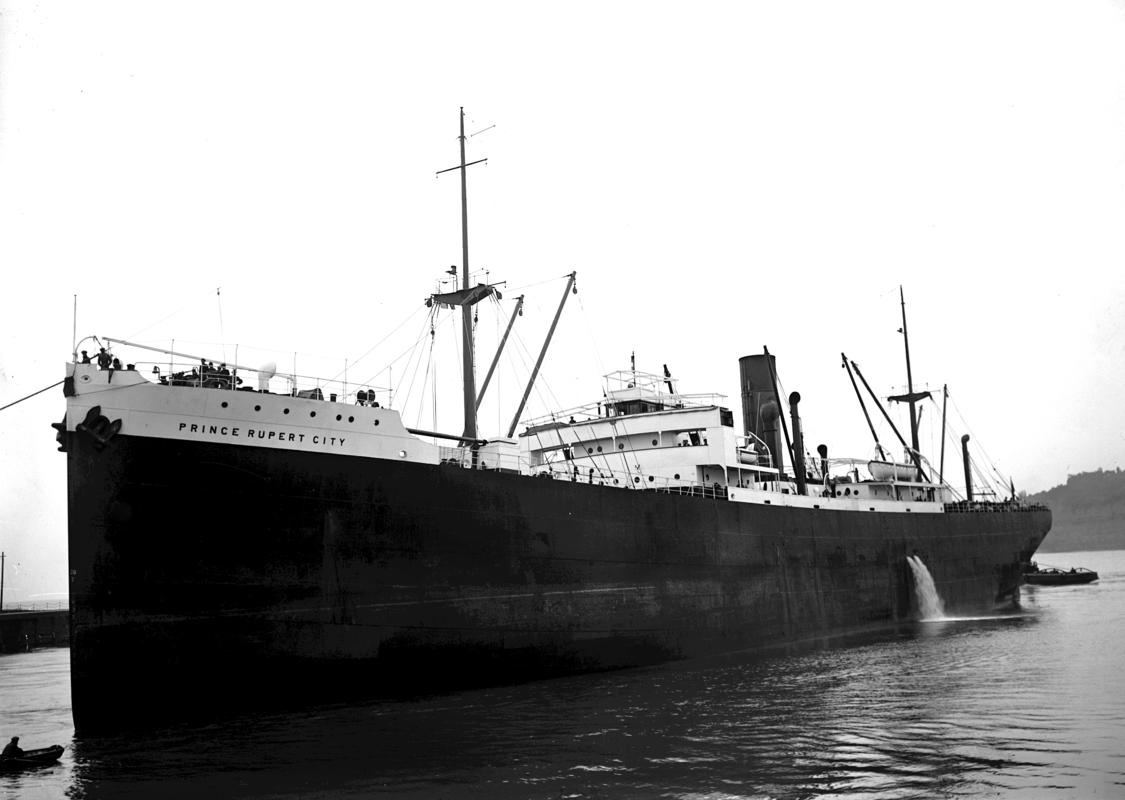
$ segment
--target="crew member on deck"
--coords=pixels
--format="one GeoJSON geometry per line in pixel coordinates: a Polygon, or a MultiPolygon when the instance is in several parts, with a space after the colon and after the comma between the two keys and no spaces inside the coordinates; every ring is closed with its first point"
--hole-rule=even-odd
{"type": "Polygon", "coordinates": [[[19,737],[12,737],[11,741],[4,747],[2,752],[0,752],[0,758],[12,758],[21,756],[25,753],[18,745],[19,737]]]}
{"type": "Polygon", "coordinates": [[[97,363],[100,369],[109,369],[112,363],[112,357],[103,346],[99,351],[97,358],[97,363]]]}
{"type": "Polygon", "coordinates": [[[81,364],[91,364],[91,359],[86,350],[81,350],[82,356],[81,364]]]}

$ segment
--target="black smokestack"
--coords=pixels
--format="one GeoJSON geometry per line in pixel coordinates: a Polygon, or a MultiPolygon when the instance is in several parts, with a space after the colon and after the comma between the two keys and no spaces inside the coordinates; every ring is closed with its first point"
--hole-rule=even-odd
{"type": "MultiPolygon", "coordinates": [[[[742,357],[739,361],[744,433],[756,436],[766,442],[772,449],[776,446],[774,440],[766,436],[766,428],[765,406],[772,402],[777,409],[780,405],[773,389],[771,374],[774,356],[762,354],[742,357]]],[[[773,454],[775,462],[774,466],[780,466],[782,450],[778,449],[773,454]]],[[[775,430],[777,426],[771,426],[769,430],[775,430]]]]}
{"type": "Polygon", "coordinates": [[[804,457],[803,438],[799,420],[798,405],[801,398],[799,393],[795,391],[790,394],[789,399],[793,432],[793,466],[799,495],[807,495],[806,472],[804,457]]]}

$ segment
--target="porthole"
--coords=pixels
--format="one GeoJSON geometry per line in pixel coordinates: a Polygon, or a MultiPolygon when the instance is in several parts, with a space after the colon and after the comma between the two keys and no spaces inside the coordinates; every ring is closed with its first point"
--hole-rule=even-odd
{"type": "Polygon", "coordinates": [[[657,446],[658,442],[658,440],[656,439],[652,439],[651,442],[653,447],[657,446]]]}
{"type": "Polygon", "coordinates": [[[288,408],[284,408],[283,410],[283,414],[287,415],[291,412],[290,411],[288,408]]]}
{"type": "Polygon", "coordinates": [[[377,426],[380,424],[380,420],[379,419],[375,419],[373,424],[375,425],[373,426],[377,426]]]}
{"type": "Polygon", "coordinates": [[[336,421],[338,421],[338,422],[342,420],[342,415],[338,414],[336,416],[336,421]]]}
{"type": "Polygon", "coordinates": [[[602,446],[598,446],[597,448],[597,452],[601,453],[603,449],[602,446]]]}
{"type": "Polygon", "coordinates": [[[679,480],[680,478],[680,474],[677,473],[673,475],[675,480],[679,480]]]}
{"type": "Polygon", "coordinates": [[[354,422],[354,416],[349,416],[348,420],[350,424],[354,422]]]}
{"type": "Polygon", "coordinates": [[[255,405],[254,409],[256,412],[261,410],[261,406],[259,405],[255,405]]]}
{"type": "Polygon", "coordinates": [[[228,407],[228,403],[227,401],[223,401],[221,404],[222,409],[223,408],[227,408],[228,407]]]}
{"type": "Polygon", "coordinates": [[[402,458],[406,458],[408,453],[404,450],[400,450],[399,453],[399,457],[402,458]]]}
{"type": "Polygon", "coordinates": [[[593,449],[591,448],[587,448],[587,453],[589,454],[593,454],[593,449]]]}
{"type": "Polygon", "coordinates": [[[638,476],[639,477],[634,477],[634,483],[639,483],[640,481],[640,477],[638,476]]]}
{"type": "Polygon", "coordinates": [[[311,411],[310,414],[311,419],[316,417],[316,411],[311,411]]]}
{"type": "Polygon", "coordinates": [[[619,443],[618,445],[618,449],[621,450],[625,449],[624,448],[624,444],[623,443],[619,443]]]}
{"type": "Polygon", "coordinates": [[[654,481],[654,476],[650,476],[652,475],[648,476],[648,480],[650,483],[654,481]]]}

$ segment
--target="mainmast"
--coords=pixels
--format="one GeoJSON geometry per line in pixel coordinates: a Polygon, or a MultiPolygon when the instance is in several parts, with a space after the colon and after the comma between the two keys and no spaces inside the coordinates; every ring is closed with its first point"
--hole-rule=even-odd
{"type": "MultiPolygon", "coordinates": [[[[463,359],[464,440],[475,440],[477,436],[476,397],[474,357],[474,340],[472,322],[472,302],[457,302],[462,307],[463,359]]],[[[452,294],[469,295],[469,263],[467,205],[467,167],[488,160],[484,159],[466,163],[465,157],[465,141],[464,110],[461,106],[459,125],[460,166],[439,171],[437,175],[458,168],[461,173],[462,238],[462,252],[463,256],[461,290],[452,294]]]]}
{"type": "MultiPolygon", "coordinates": [[[[920,478],[925,479],[919,456],[918,419],[916,407],[917,401],[930,397],[930,391],[915,392],[913,386],[907,326],[903,291],[900,284],[900,300],[902,311],[902,326],[898,331],[903,334],[904,340],[908,385],[907,383],[907,394],[888,397],[890,401],[908,403],[911,439],[911,458],[918,467],[920,478]]],[[[904,441],[902,446],[906,446],[904,441]]]]}
{"type": "MultiPolygon", "coordinates": [[[[464,399],[464,438],[475,439],[477,435],[476,401],[474,358],[474,346],[472,322],[472,307],[467,305],[462,307],[464,399]]],[[[467,208],[467,177],[465,155],[464,109],[460,107],[460,156],[462,223],[462,249],[463,253],[462,276],[462,290],[469,289],[469,262],[467,208]]],[[[911,410],[913,421],[913,404],[911,410]]]]}
{"type": "Polygon", "coordinates": [[[907,392],[911,433],[911,444],[915,453],[919,453],[918,428],[916,406],[917,398],[914,394],[906,317],[904,296],[902,287],[900,284],[900,301],[902,312],[902,333],[904,338],[905,354],[908,381],[907,392]]]}

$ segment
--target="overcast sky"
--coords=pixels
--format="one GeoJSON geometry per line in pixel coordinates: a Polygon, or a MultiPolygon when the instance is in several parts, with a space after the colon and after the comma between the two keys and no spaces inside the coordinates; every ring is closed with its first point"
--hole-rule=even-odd
{"type": "MultiPolygon", "coordinates": [[[[458,107],[467,109],[469,159],[489,158],[469,171],[471,263],[506,284],[500,310],[481,306],[481,359],[486,360],[515,294],[529,297],[514,357],[482,412],[482,435],[505,429],[570,271],[579,276],[528,413],[600,400],[600,374],[627,366],[633,350],[640,369],[670,368],[685,392],[721,392],[739,413],[737,358],[770,346],[786,391],[800,390],[808,444],[827,443],[833,455],[870,456],[872,444],[839,356],[845,351],[884,396],[904,387],[898,286],[906,291],[915,383],[949,391],[975,439],[1018,490],[1046,490],[1073,473],[1125,463],[1125,238],[1125,6],[1120,2],[896,2],[569,3],[548,8],[525,3],[0,3],[0,261],[5,279],[0,327],[0,406],[59,380],[71,348],[75,294],[78,336],[112,336],[224,359],[263,363],[332,378],[348,364],[349,381],[391,387],[409,425],[460,431],[455,325],[438,320],[431,369],[422,300],[461,254],[457,173],[433,174],[457,163],[458,107]],[[424,350],[412,361],[400,356],[421,336],[424,350]],[[423,398],[436,374],[438,411],[423,398]]],[[[66,410],[58,388],[0,413],[0,548],[8,554],[7,598],[65,592],[65,463],[49,428],[66,410]]],[[[939,434],[928,428],[922,442],[938,461],[939,434]]],[[[940,408],[930,406],[922,424],[940,421],[940,408]]]]}

